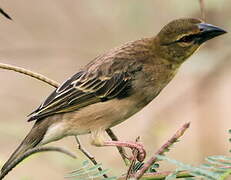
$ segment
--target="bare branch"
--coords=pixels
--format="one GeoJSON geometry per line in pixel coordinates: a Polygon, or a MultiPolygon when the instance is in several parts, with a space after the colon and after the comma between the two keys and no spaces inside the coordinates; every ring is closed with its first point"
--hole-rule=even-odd
{"type": "Polygon", "coordinates": [[[25,159],[31,155],[37,153],[41,152],[56,151],[67,155],[73,158],[76,158],[76,156],[72,153],[62,148],[56,147],[36,147],[27,151],[16,159],[2,172],[1,172],[0,176],[0,180],[1,180],[16,166],[25,159]]]}
{"type": "Polygon", "coordinates": [[[59,86],[59,83],[51,79],[50,79],[43,75],[38,73],[36,73],[32,71],[19,67],[14,66],[12,65],[1,63],[0,62],[0,67],[1,69],[12,70],[16,72],[17,72],[27,75],[36,79],[44,82],[56,88],[59,86]]]}
{"type": "Polygon", "coordinates": [[[176,143],[179,138],[180,138],[189,127],[190,125],[190,123],[185,123],[169,140],[163,145],[161,147],[154,155],[151,159],[148,160],[138,172],[134,175],[136,179],[140,179],[144,174],[150,167],[153,164],[157,161],[157,155],[163,155],[167,150],[168,152],[169,147],[175,143],[176,143]]]}
{"type": "MultiPolygon", "coordinates": [[[[97,165],[98,164],[94,157],[94,156],[91,155],[88,151],[83,148],[79,139],[76,135],[75,138],[78,144],[78,148],[91,162],[95,165],[97,165]]],[[[103,174],[104,179],[105,178],[107,178],[109,177],[105,174],[103,174]]],[[[100,167],[97,169],[100,171],[104,170],[100,167]]]]}
{"type": "Polygon", "coordinates": [[[5,17],[8,19],[12,20],[12,19],[9,15],[9,14],[5,12],[1,7],[0,9],[0,13],[5,17]]]}

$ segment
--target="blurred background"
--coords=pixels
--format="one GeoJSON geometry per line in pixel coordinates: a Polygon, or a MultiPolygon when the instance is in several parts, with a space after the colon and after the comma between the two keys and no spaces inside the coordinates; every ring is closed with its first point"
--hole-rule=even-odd
{"type": "MultiPolygon", "coordinates": [[[[155,35],[165,24],[174,19],[184,17],[201,18],[198,0],[171,0],[167,1],[159,0],[103,0],[99,1],[93,0],[26,0],[15,1],[11,0],[0,0],[0,6],[13,17],[12,22],[0,15],[0,62],[23,67],[45,75],[60,82],[72,75],[81,67],[98,55],[114,47],[119,46],[125,42],[155,35]]],[[[137,136],[141,136],[141,140],[145,146],[149,157],[185,122],[191,122],[191,126],[179,143],[175,144],[168,156],[181,161],[195,165],[202,163],[205,157],[211,155],[229,155],[230,144],[228,130],[231,126],[231,112],[230,108],[231,90],[231,37],[230,33],[210,41],[205,45],[183,65],[174,79],[151,104],[128,120],[113,128],[114,131],[121,140],[135,140],[137,136]]],[[[27,115],[40,105],[53,89],[51,86],[26,76],[16,73],[0,69],[0,153],[0,166],[5,162],[31,128],[33,123],[26,123],[27,115]]],[[[5,180],[30,180],[51,179],[62,180],[69,171],[79,168],[84,158],[78,150],[74,137],[68,137],[50,145],[65,147],[76,153],[79,158],[75,160],[58,153],[44,153],[33,156],[18,166],[7,176],[5,180]]],[[[111,174],[119,175],[125,172],[125,166],[115,148],[97,148],[89,145],[88,134],[80,137],[85,147],[95,156],[98,161],[103,163],[103,167],[111,169],[111,174]]],[[[231,32],[231,5],[230,0],[210,0],[205,2],[207,22],[221,27],[231,32]]],[[[161,168],[166,170],[174,167],[162,162],[161,168]]]]}

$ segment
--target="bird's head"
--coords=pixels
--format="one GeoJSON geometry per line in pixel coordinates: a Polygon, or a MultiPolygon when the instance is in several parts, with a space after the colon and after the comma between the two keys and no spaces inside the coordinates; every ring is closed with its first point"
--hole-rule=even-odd
{"type": "Polygon", "coordinates": [[[198,19],[187,18],[181,19],[174,20],[165,26],[158,34],[156,38],[157,45],[154,45],[158,48],[158,52],[161,57],[170,61],[174,61],[178,63],[182,63],[183,62],[199,48],[201,44],[202,44],[208,40],[220,35],[221,35],[227,32],[226,31],[216,26],[209,24],[207,24],[198,19]]]}

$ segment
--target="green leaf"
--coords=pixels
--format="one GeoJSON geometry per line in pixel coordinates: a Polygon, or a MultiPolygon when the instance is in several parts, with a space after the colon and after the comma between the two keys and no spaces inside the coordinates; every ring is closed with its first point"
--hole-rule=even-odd
{"type": "Polygon", "coordinates": [[[231,161],[231,157],[224,156],[222,155],[217,155],[215,156],[209,156],[210,159],[218,160],[225,161],[231,161]]]}
{"type": "Polygon", "coordinates": [[[74,177],[78,179],[85,180],[92,180],[98,178],[106,180],[115,180],[116,178],[117,177],[113,177],[103,178],[103,175],[107,173],[110,170],[108,169],[107,169],[100,171],[97,169],[101,167],[102,169],[102,164],[98,164],[96,165],[90,166],[90,164],[88,160],[87,160],[82,163],[82,167],[72,172],[68,175],[64,177],[67,178],[72,178],[74,177]]]}
{"type": "Polygon", "coordinates": [[[161,160],[165,160],[173,164],[177,165],[177,166],[189,171],[190,173],[191,174],[195,176],[202,176],[207,178],[208,179],[213,180],[217,180],[217,179],[219,176],[220,175],[213,172],[200,168],[192,166],[191,165],[185,164],[176,160],[171,159],[166,157],[167,156],[159,156],[158,154],[157,158],[161,160]]]}
{"type": "Polygon", "coordinates": [[[206,158],[206,162],[207,161],[212,164],[226,166],[230,166],[231,164],[231,162],[228,161],[231,161],[231,158],[224,156],[210,156],[206,158]]]}
{"type": "Polygon", "coordinates": [[[198,167],[200,168],[209,169],[211,171],[216,171],[218,173],[225,173],[227,170],[227,168],[224,168],[212,165],[213,164],[203,164],[198,167]]]}
{"type": "Polygon", "coordinates": [[[110,169],[107,169],[100,171],[88,177],[91,178],[92,178],[92,179],[100,177],[107,173],[109,170],[110,169]]]}
{"type": "Polygon", "coordinates": [[[97,170],[98,168],[102,167],[102,166],[101,162],[100,164],[94,165],[94,166],[89,168],[88,170],[91,171],[97,170]]]}
{"type": "Polygon", "coordinates": [[[71,174],[76,173],[82,171],[88,167],[90,165],[88,160],[85,160],[84,162],[83,160],[82,167],[73,171],[68,174],[71,174]]]}
{"type": "Polygon", "coordinates": [[[157,172],[157,170],[155,169],[159,168],[159,164],[156,163],[152,165],[148,170],[148,172],[153,173],[153,172],[157,172]]]}
{"type": "Polygon", "coordinates": [[[82,166],[86,166],[89,165],[89,160],[85,160],[84,162],[83,160],[82,166]]]}
{"type": "Polygon", "coordinates": [[[88,174],[89,172],[85,170],[82,170],[82,171],[70,174],[65,176],[65,178],[70,178],[74,177],[81,176],[88,174]]]}
{"type": "Polygon", "coordinates": [[[177,170],[176,172],[170,174],[164,179],[167,180],[175,180],[177,177],[177,172],[178,174],[177,170]]]}
{"type": "Polygon", "coordinates": [[[102,180],[116,180],[118,178],[115,176],[111,177],[105,178],[102,180]]]}
{"type": "Polygon", "coordinates": [[[142,168],[144,163],[142,162],[137,162],[133,167],[133,172],[136,172],[142,168]]]}

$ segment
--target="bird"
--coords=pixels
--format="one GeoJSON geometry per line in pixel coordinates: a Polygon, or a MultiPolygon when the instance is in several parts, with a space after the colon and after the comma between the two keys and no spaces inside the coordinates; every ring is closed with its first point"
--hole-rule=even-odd
{"type": "Polygon", "coordinates": [[[1,173],[16,159],[31,148],[44,145],[51,142],[56,141],[67,136],[73,136],[90,133],[91,144],[97,146],[118,146],[138,149],[139,154],[138,160],[143,161],[145,157],[145,151],[143,145],[137,142],[121,141],[113,141],[105,140],[104,135],[104,131],[124,121],[142,109],[158,96],[163,89],[173,78],[183,63],[187,59],[205,42],[213,38],[226,33],[222,28],[206,23],[200,19],[192,18],[182,18],[173,20],[163,27],[157,35],[141,39],[126,43],[119,47],[110,50],[98,56],[72,76],[51,93],[43,103],[34,111],[29,116],[28,121],[34,121],[33,127],[18,147],[3,166],[1,170],[1,173]]]}

